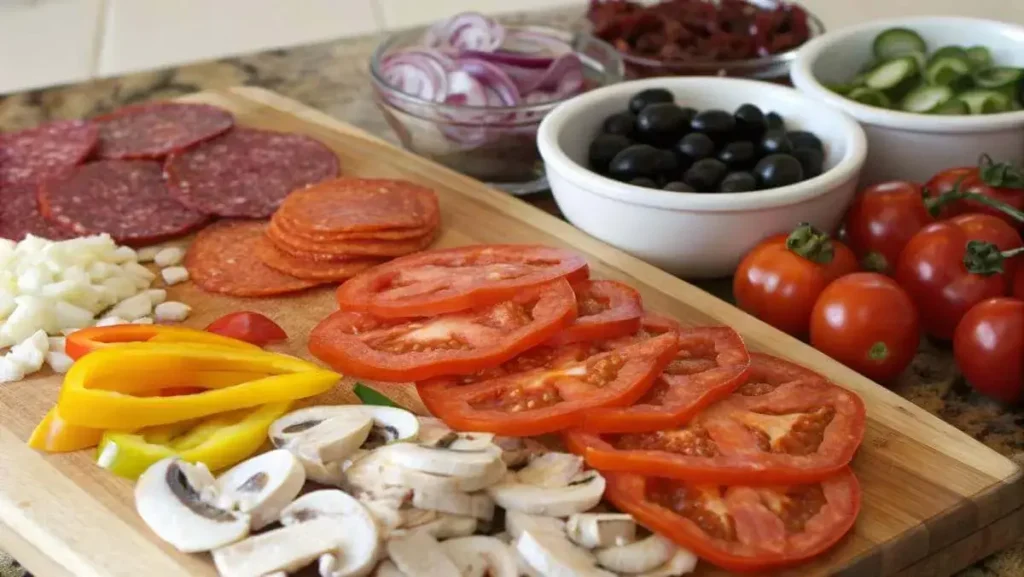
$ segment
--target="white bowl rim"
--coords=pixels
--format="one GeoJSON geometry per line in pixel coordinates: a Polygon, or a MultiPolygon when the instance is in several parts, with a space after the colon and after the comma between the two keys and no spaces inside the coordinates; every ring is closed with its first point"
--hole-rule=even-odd
{"type": "Polygon", "coordinates": [[[548,170],[565,174],[568,179],[590,192],[629,204],[673,210],[708,212],[734,212],[793,205],[830,193],[839,185],[857,176],[866,159],[867,141],[865,133],[857,122],[840,110],[814,101],[808,96],[786,86],[756,80],[711,76],[688,76],[684,77],[665,77],[628,81],[592,90],[560,104],[542,120],[537,135],[538,148],[548,170]],[[830,123],[838,127],[845,141],[845,154],[834,167],[813,178],[791,185],[772,189],[738,193],[693,193],[666,191],[632,185],[603,176],[572,160],[557,144],[568,115],[597,101],[655,87],[700,89],[711,82],[753,94],[769,92],[781,97],[798,99],[807,107],[816,108],[821,113],[832,117],[830,123]]]}
{"type": "Polygon", "coordinates": [[[1024,38],[1024,27],[1006,22],[977,18],[950,16],[923,16],[881,19],[829,32],[812,39],[800,48],[790,70],[791,81],[798,90],[841,109],[863,123],[924,133],[981,133],[999,131],[1024,125],[1024,110],[984,115],[964,115],[956,116],[934,115],[891,110],[862,104],[834,93],[818,81],[812,72],[813,63],[832,43],[850,36],[868,31],[900,27],[913,29],[915,25],[946,24],[988,26],[1014,30],[1024,38]]]}

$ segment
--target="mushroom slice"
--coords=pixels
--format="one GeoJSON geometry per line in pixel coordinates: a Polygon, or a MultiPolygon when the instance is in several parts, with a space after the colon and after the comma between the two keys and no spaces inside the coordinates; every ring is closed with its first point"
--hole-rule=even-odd
{"type": "Polygon", "coordinates": [[[373,574],[374,577],[406,577],[391,560],[384,560],[378,565],[373,574]]]}
{"type": "Polygon", "coordinates": [[[451,559],[458,568],[460,577],[518,577],[518,570],[515,556],[510,548],[504,543],[492,537],[482,536],[472,536],[443,541],[440,545],[445,554],[451,559]]]}
{"type": "Polygon", "coordinates": [[[531,438],[515,437],[495,436],[492,442],[502,450],[502,459],[509,469],[517,469],[523,467],[532,459],[537,456],[548,452],[548,449],[541,443],[531,438]]]}
{"type": "Polygon", "coordinates": [[[532,515],[512,510],[507,510],[505,517],[505,529],[514,541],[524,532],[528,531],[536,535],[547,533],[553,533],[559,536],[564,534],[566,526],[565,522],[558,518],[532,515]]]}
{"type": "Polygon", "coordinates": [[[329,463],[324,463],[296,454],[304,470],[307,479],[323,485],[336,486],[342,486],[345,481],[344,467],[345,463],[341,461],[329,463]]]}
{"type": "Polygon", "coordinates": [[[602,547],[622,546],[631,543],[635,540],[636,525],[632,517],[628,514],[606,513],[579,513],[569,517],[566,524],[566,533],[570,540],[580,546],[590,549],[602,547]]]}
{"type": "Polygon", "coordinates": [[[458,576],[459,571],[455,564],[446,554],[436,539],[423,531],[414,531],[402,537],[389,539],[386,546],[390,558],[400,571],[407,577],[425,577],[458,576]]]}
{"type": "Polygon", "coordinates": [[[417,438],[420,424],[412,413],[399,408],[351,405],[307,407],[284,415],[271,425],[269,434],[275,446],[295,451],[308,458],[319,460],[324,463],[344,459],[360,448],[369,450],[394,441],[417,438]]]}
{"type": "Polygon", "coordinates": [[[605,479],[596,471],[591,470],[580,473],[564,487],[544,487],[520,482],[517,474],[509,472],[501,483],[488,487],[486,491],[498,505],[508,510],[513,510],[538,515],[564,517],[589,510],[599,503],[603,495],[605,487],[605,479]]]}
{"type": "Polygon", "coordinates": [[[286,526],[302,525],[313,520],[326,519],[343,528],[345,537],[334,550],[321,556],[319,562],[320,577],[362,577],[370,573],[378,560],[379,534],[377,524],[367,509],[354,498],[339,490],[321,490],[308,493],[297,499],[281,512],[281,522],[286,526]]]}
{"type": "Polygon", "coordinates": [[[484,475],[457,477],[428,473],[395,464],[390,457],[395,447],[388,447],[371,452],[367,457],[357,460],[345,472],[348,486],[361,491],[379,490],[385,486],[396,486],[411,489],[428,489],[445,492],[471,492],[478,491],[496,483],[502,479],[506,470],[500,459],[495,459],[494,464],[486,471],[484,475]]]}
{"type": "Polygon", "coordinates": [[[584,462],[582,457],[570,453],[550,452],[535,456],[525,467],[517,471],[516,475],[520,483],[542,487],[551,488],[565,487],[576,478],[584,469],[584,462]]]}
{"type": "Polygon", "coordinates": [[[392,532],[392,536],[397,537],[402,536],[414,531],[422,531],[439,540],[470,536],[477,531],[478,522],[476,518],[466,516],[446,514],[441,513],[437,519],[424,524],[406,528],[401,528],[392,532]]]}
{"type": "Polygon", "coordinates": [[[546,577],[616,577],[615,574],[601,569],[596,566],[594,557],[584,550],[575,546],[562,535],[547,533],[535,534],[526,530],[516,539],[516,549],[530,567],[546,577]]]}
{"type": "Polygon", "coordinates": [[[269,531],[213,551],[213,560],[221,577],[260,577],[278,572],[291,573],[336,550],[348,540],[346,527],[333,519],[322,518],[269,531]]]}
{"type": "Polygon", "coordinates": [[[677,549],[674,555],[665,564],[650,571],[634,576],[637,577],[677,577],[694,571],[698,562],[698,557],[686,549],[677,549]]]}
{"type": "Polygon", "coordinates": [[[187,553],[208,551],[244,539],[250,531],[250,519],[248,514],[226,510],[216,506],[215,480],[207,468],[201,464],[193,465],[174,457],[169,457],[150,466],[139,478],[134,491],[136,508],[139,515],[155,534],[179,550],[187,553]]]}
{"type": "Polygon", "coordinates": [[[447,449],[455,451],[463,451],[472,452],[485,450],[493,446],[494,434],[481,432],[457,432],[452,430],[440,420],[432,417],[418,417],[420,425],[420,434],[417,442],[424,446],[447,449]]]}
{"type": "Polygon", "coordinates": [[[458,515],[468,516],[483,520],[490,520],[494,514],[494,500],[484,492],[468,493],[440,491],[430,488],[413,490],[411,503],[413,507],[458,515]]]}
{"type": "Polygon", "coordinates": [[[656,534],[652,534],[646,538],[627,545],[615,546],[596,551],[595,557],[600,565],[610,570],[622,573],[640,573],[653,570],[669,561],[678,548],[674,543],[656,534]]]}
{"type": "Polygon", "coordinates": [[[461,477],[485,477],[493,474],[495,470],[504,470],[505,466],[500,457],[500,451],[493,445],[482,451],[460,451],[439,447],[430,447],[412,443],[399,443],[387,447],[388,458],[396,465],[423,472],[438,475],[461,477]]]}
{"type": "Polygon", "coordinates": [[[256,531],[277,520],[282,509],[298,496],[305,482],[305,472],[299,460],[287,450],[273,450],[242,462],[221,475],[216,482],[219,506],[226,509],[234,510],[249,514],[251,530],[256,531]]]}

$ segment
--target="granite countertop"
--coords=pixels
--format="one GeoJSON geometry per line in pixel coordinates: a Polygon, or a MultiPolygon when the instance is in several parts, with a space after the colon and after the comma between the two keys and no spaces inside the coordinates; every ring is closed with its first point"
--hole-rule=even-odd
{"type": "MultiPolygon", "coordinates": [[[[172,98],[197,91],[246,84],[267,88],[316,108],[397,144],[397,140],[372,102],[365,66],[380,37],[369,36],[285,49],[121,77],[0,97],[0,131],[30,127],[47,120],[81,118],[105,113],[123,105],[149,100],[172,98]]],[[[950,348],[923,342],[915,361],[893,387],[901,395],[1001,453],[1024,464],[1024,411],[1007,408],[973,393],[957,375],[950,348]]],[[[956,577],[1017,577],[1024,574],[1024,541],[991,557],[962,572],[956,577]]],[[[568,26],[579,17],[578,11],[563,10],[506,18],[510,22],[529,22],[568,26]]],[[[731,299],[729,281],[716,281],[696,284],[722,298],[731,299]]],[[[0,577],[21,575],[7,557],[0,552],[0,577]]],[[[541,194],[525,199],[552,212],[558,212],[549,195],[541,194]]]]}

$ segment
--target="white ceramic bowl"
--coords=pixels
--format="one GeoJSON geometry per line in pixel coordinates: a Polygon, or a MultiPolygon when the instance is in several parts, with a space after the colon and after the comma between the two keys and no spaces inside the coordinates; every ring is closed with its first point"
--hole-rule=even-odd
{"type": "Polygon", "coordinates": [[[632,81],[594,90],[562,103],[544,119],[538,132],[538,145],[556,202],[567,219],[585,232],[676,275],[692,278],[711,278],[732,275],[741,257],[766,236],[792,229],[797,223],[808,222],[824,230],[835,230],[855,191],[866,154],[865,134],[858,124],[845,114],[783,86],[751,80],[714,77],[675,77],[632,81]],[[607,116],[626,109],[629,98],[642,89],[662,87],[673,92],[678,103],[701,110],[716,108],[732,111],[745,103],[753,103],[766,111],[776,111],[784,117],[788,130],[812,130],[822,141],[826,149],[825,172],[820,176],[789,186],[747,193],[678,193],[639,187],[609,179],[586,168],[588,148],[607,116]]]}
{"type": "Polygon", "coordinates": [[[893,27],[908,27],[922,36],[931,51],[946,45],[984,45],[990,50],[996,65],[1024,66],[1024,27],[1002,22],[960,17],[909,17],[880,20],[827,33],[810,41],[801,48],[791,69],[791,78],[796,88],[813,99],[836,107],[854,117],[862,124],[868,137],[869,155],[861,184],[866,185],[888,180],[905,179],[923,182],[945,168],[976,164],[980,155],[985,152],[997,159],[1017,162],[1024,158],[1024,111],[976,116],[942,116],[902,112],[863,105],[829,91],[822,83],[836,83],[847,81],[871,59],[872,41],[878,33],[893,27]]]}

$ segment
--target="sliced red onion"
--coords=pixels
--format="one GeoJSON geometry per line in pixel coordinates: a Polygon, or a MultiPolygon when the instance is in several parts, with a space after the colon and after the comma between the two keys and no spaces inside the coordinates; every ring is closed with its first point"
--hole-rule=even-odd
{"type": "Polygon", "coordinates": [[[582,62],[575,53],[567,53],[554,60],[543,74],[538,77],[533,84],[522,89],[523,93],[527,94],[537,91],[553,92],[566,95],[573,94],[581,89],[584,83],[584,72],[582,62]]]}
{"type": "Polygon", "coordinates": [[[551,57],[557,57],[568,52],[572,52],[572,37],[564,32],[548,28],[534,27],[518,28],[507,32],[504,41],[501,45],[501,49],[505,51],[531,55],[545,55],[551,57]]]}
{"type": "Polygon", "coordinates": [[[518,106],[521,101],[519,89],[516,84],[503,69],[485,60],[474,58],[458,58],[455,63],[459,70],[464,72],[476,79],[487,89],[493,92],[496,96],[488,97],[489,106],[518,106]],[[489,102],[496,102],[494,105],[489,102]]]}
{"type": "Polygon", "coordinates": [[[437,48],[449,47],[459,50],[477,50],[491,52],[502,46],[506,36],[505,28],[492,19],[476,12],[466,12],[437,23],[430,27],[426,33],[424,39],[425,44],[430,47],[437,48]]]}
{"type": "Polygon", "coordinates": [[[446,105],[478,107],[490,106],[490,99],[489,88],[467,71],[460,69],[456,69],[448,74],[448,93],[444,101],[446,105]]]}
{"type": "Polygon", "coordinates": [[[454,69],[454,65],[450,58],[438,51],[426,49],[412,49],[390,54],[382,60],[381,73],[387,83],[403,93],[431,101],[443,101],[448,94],[448,75],[450,70],[454,69]]]}

